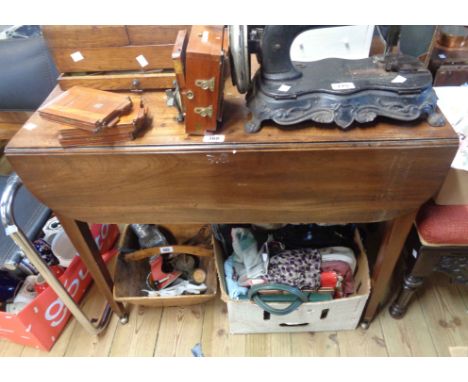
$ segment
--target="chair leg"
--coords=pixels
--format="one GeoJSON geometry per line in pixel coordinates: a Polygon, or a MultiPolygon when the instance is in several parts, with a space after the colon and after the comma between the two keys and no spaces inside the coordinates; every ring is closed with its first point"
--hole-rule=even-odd
{"type": "Polygon", "coordinates": [[[417,289],[423,285],[424,279],[423,277],[418,277],[411,275],[406,276],[403,283],[403,288],[399,293],[395,301],[391,305],[389,309],[390,314],[393,318],[398,319],[403,318],[407,310],[408,305],[412,297],[417,289]]]}
{"type": "Polygon", "coordinates": [[[428,276],[433,272],[441,256],[440,250],[437,248],[433,248],[422,245],[419,249],[419,255],[410,273],[404,278],[403,286],[396,299],[390,306],[389,309],[390,314],[393,318],[398,319],[403,318],[406,312],[412,297],[418,288],[422,286],[425,279],[428,276]]]}

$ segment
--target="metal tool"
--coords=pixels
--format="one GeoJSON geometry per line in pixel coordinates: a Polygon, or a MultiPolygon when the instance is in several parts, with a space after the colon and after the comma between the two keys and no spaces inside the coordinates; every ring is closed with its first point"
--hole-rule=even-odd
{"type": "Polygon", "coordinates": [[[0,201],[0,213],[1,219],[6,235],[10,237],[24,253],[40,274],[61,300],[84,329],[93,335],[97,335],[105,329],[110,320],[112,312],[108,303],[99,319],[88,319],[81,309],[76,303],[65,288],[52,272],[36,250],[34,246],[21,229],[16,224],[12,207],[14,200],[16,194],[22,185],[21,179],[16,174],[12,174],[9,178],[0,201]]]}
{"type": "Polygon", "coordinates": [[[311,29],[323,28],[323,26],[299,25],[271,25],[261,26],[231,25],[229,29],[230,51],[233,81],[240,93],[247,93],[246,102],[253,118],[245,124],[245,130],[250,133],[260,131],[262,121],[271,120],[281,125],[291,125],[310,120],[321,123],[334,123],[343,129],[349,128],[354,122],[365,123],[372,122],[379,116],[405,121],[411,121],[425,116],[431,126],[443,126],[446,120],[437,111],[437,98],[432,86],[432,75],[419,60],[413,57],[392,52],[392,48],[396,45],[399,34],[399,28],[392,28],[388,37],[386,54],[357,60],[350,60],[338,58],[329,58],[312,62],[292,62],[289,52],[294,41],[301,33],[311,29]],[[250,55],[256,53],[260,68],[251,80],[250,55]]]}

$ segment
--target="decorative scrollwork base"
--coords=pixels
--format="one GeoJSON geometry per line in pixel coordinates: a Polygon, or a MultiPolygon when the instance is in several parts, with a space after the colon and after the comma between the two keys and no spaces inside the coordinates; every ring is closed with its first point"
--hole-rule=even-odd
{"type": "Polygon", "coordinates": [[[453,256],[447,255],[441,257],[439,261],[434,270],[434,271],[441,272],[447,275],[456,283],[464,284],[468,284],[468,254],[466,255],[457,255],[453,256]]]}
{"type": "Polygon", "coordinates": [[[245,126],[247,132],[252,133],[261,130],[261,123],[266,120],[272,120],[281,125],[293,125],[304,121],[311,120],[320,123],[334,123],[344,130],[348,129],[354,122],[365,123],[374,121],[378,116],[382,116],[403,121],[412,121],[425,116],[431,126],[442,126],[446,123],[444,117],[436,111],[437,98],[433,88],[428,88],[419,93],[401,94],[396,92],[381,90],[365,90],[346,95],[339,95],[322,92],[316,92],[300,95],[293,99],[280,99],[269,96],[259,89],[260,80],[257,78],[251,91],[247,96],[247,105],[252,113],[252,118],[245,126]]]}

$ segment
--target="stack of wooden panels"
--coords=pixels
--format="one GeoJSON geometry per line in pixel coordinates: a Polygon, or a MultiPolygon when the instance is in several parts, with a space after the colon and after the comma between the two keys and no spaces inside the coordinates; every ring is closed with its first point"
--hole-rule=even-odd
{"type": "Polygon", "coordinates": [[[67,147],[86,145],[107,145],[131,140],[144,128],[148,113],[140,97],[135,96],[131,97],[119,94],[77,86],[75,86],[55,98],[39,109],[39,114],[44,118],[63,124],[65,129],[60,130],[58,138],[62,146],[67,147]]]}
{"type": "Polygon", "coordinates": [[[105,90],[132,90],[161,89],[170,88],[175,78],[171,57],[171,53],[179,30],[184,29],[190,30],[190,26],[179,25],[153,26],[97,25],[99,26],[43,26],[42,30],[58,70],[62,73],[58,79],[60,87],[65,91],[73,86],[80,85],[105,90]]]}

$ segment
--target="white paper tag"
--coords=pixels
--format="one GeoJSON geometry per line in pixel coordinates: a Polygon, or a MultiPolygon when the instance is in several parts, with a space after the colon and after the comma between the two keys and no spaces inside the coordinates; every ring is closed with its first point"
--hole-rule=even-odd
{"type": "Polygon", "coordinates": [[[74,62],[78,62],[84,59],[84,58],[80,51],[77,51],[71,54],[70,55],[70,56],[74,62]]]}
{"type": "Polygon", "coordinates": [[[160,247],[160,253],[163,254],[172,253],[174,251],[172,246],[167,246],[165,247],[160,247]]]}
{"type": "Polygon", "coordinates": [[[282,84],[278,89],[278,91],[285,92],[289,91],[291,87],[291,86],[284,84],[282,84]]]}
{"type": "Polygon", "coordinates": [[[210,31],[204,31],[202,35],[201,41],[204,43],[208,42],[209,32],[210,31]]]}
{"type": "Polygon", "coordinates": [[[408,79],[400,75],[398,75],[390,82],[395,83],[403,83],[408,79]]]}
{"type": "Polygon", "coordinates": [[[136,59],[141,67],[143,68],[147,66],[149,63],[144,56],[145,55],[140,55],[136,57],[136,59]]]}
{"type": "Polygon", "coordinates": [[[441,59],[444,59],[448,57],[444,54],[442,53],[437,56],[441,59]]]}
{"type": "Polygon", "coordinates": [[[333,90],[342,90],[355,89],[355,87],[354,83],[350,82],[343,82],[341,83],[332,83],[331,86],[333,90]]]}
{"type": "Polygon", "coordinates": [[[217,135],[205,135],[203,138],[203,142],[208,143],[221,143],[225,141],[225,135],[219,134],[217,135]]]}

